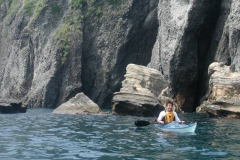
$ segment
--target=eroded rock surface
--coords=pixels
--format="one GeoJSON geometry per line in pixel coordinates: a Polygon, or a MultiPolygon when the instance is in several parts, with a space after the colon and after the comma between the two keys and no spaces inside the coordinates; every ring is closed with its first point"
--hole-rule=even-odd
{"type": "Polygon", "coordinates": [[[169,88],[171,96],[180,107],[185,111],[194,111],[193,107],[196,100],[196,93],[201,89],[200,84],[203,81],[198,81],[204,71],[203,68],[206,62],[205,59],[208,51],[208,47],[211,40],[211,32],[213,32],[216,22],[217,22],[221,1],[217,0],[206,1],[198,0],[160,0],[158,7],[158,18],[159,26],[157,39],[152,52],[152,57],[148,66],[156,69],[162,72],[169,84],[169,88]]]}
{"type": "Polygon", "coordinates": [[[240,116],[240,73],[236,72],[232,72],[229,66],[224,65],[223,63],[215,62],[216,63],[212,63],[209,67],[209,72],[208,72],[210,77],[209,84],[209,93],[208,100],[205,102],[199,107],[197,109],[198,112],[205,112],[205,111],[211,115],[209,116],[216,117],[222,116],[239,118],[240,116]]]}
{"type": "Polygon", "coordinates": [[[23,105],[22,106],[22,102],[17,100],[11,99],[0,99],[0,113],[6,114],[13,113],[25,113],[27,109],[27,107],[23,105]]]}
{"type": "Polygon", "coordinates": [[[158,24],[157,21],[157,9],[158,0],[153,0],[149,1],[145,0],[138,1],[134,0],[117,0],[112,1],[106,0],[97,1],[83,0],[73,0],[69,1],[63,0],[33,0],[29,1],[19,0],[1,0],[0,5],[0,79],[1,98],[10,98],[19,99],[29,107],[35,107],[54,108],[73,97],[76,93],[83,92],[101,107],[111,108],[111,100],[114,92],[120,89],[121,82],[126,71],[126,66],[130,63],[134,63],[145,65],[150,61],[152,47],[155,42],[158,24]]]}
{"type": "Polygon", "coordinates": [[[164,79],[161,73],[154,69],[146,67],[133,64],[129,64],[127,67],[127,72],[125,75],[125,79],[122,83],[122,87],[120,92],[114,92],[112,111],[113,109],[113,113],[125,115],[125,114],[132,115],[138,115],[149,116],[158,115],[160,111],[164,109],[158,98],[157,98],[163,89],[167,87],[167,84],[164,79]]]}

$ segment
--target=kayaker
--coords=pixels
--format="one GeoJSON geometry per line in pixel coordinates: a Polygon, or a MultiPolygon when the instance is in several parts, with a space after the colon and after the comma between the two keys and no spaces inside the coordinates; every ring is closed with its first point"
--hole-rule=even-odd
{"type": "Polygon", "coordinates": [[[167,101],[166,106],[166,111],[161,111],[157,120],[157,123],[163,124],[165,123],[169,123],[175,121],[182,124],[186,122],[185,121],[181,121],[178,116],[176,112],[174,111],[173,110],[173,102],[169,101],[167,101]]]}

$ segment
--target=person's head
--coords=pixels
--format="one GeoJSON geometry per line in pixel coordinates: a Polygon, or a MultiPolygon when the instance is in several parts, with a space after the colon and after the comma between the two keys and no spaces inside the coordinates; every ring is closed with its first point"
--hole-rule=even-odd
{"type": "Polygon", "coordinates": [[[167,112],[171,112],[173,109],[173,102],[169,101],[167,101],[166,106],[166,110],[167,112]]]}

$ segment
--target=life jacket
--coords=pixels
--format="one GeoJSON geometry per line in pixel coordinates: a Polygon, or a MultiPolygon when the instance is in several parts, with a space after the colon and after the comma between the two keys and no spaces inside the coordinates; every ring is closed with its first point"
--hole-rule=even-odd
{"type": "Polygon", "coordinates": [[[164,120],[165,118],[165,123],[169,123],[175,120],[175,118],[173,112],[167,112],[166,111],[165,116],[164,120]]]}

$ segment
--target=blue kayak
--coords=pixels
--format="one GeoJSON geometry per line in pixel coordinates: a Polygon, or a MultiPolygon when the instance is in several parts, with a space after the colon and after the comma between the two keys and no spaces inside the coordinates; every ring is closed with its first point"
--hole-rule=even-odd
{"type": "Polygon", "coordinates": [[[161,130],[166,131],[177,132],[182,133],[195,132],[197,124],[196,122],[188,124],[180,124],[176,122],[172,122],[164,125],[158,124],[155,125],[161,130]]]}

